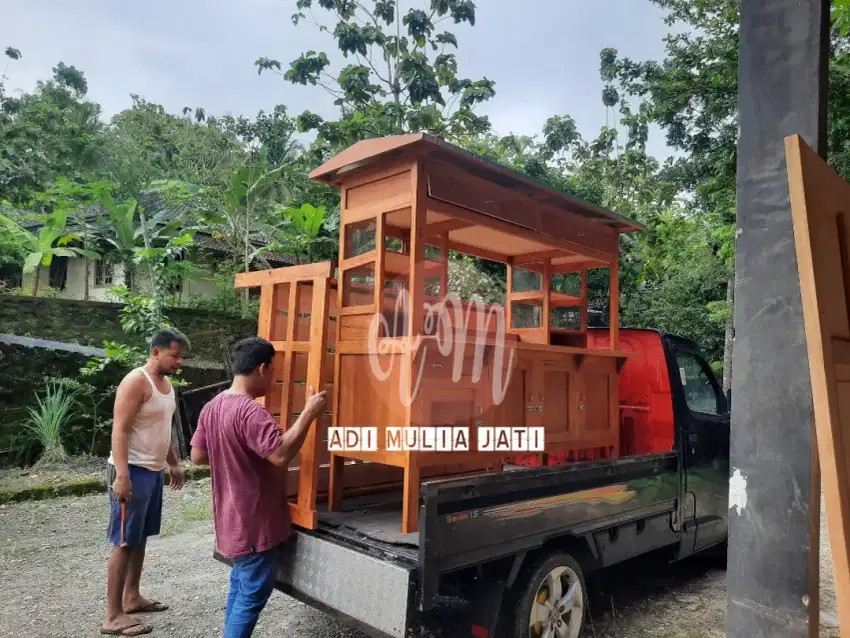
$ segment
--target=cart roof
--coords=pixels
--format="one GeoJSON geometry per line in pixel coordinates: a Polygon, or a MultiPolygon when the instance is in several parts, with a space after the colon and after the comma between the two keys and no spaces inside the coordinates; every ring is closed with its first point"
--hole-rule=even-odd
{"type": "Polygon", "coordinates": [[[504,188],[508,188],[533,197],[540,202],[566,210],[622,233],[626,233],[643,230],[643,226],[617,213],[591,204],[575,196],[552,188],[517,171],[486,159],[439,138],[423,133],[410,134],[367,139],[354,144],[311,172],[309,177],[328,184],[338,185],[353,173],[380,160],[384,161],[404,155],[429,156],[504,188]]]}

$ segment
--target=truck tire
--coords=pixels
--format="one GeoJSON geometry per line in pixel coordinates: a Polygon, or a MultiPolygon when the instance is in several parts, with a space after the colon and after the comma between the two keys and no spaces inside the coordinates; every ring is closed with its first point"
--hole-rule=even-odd
{"type": "Polygon", "coordinates": [[[587,615],[587,595],[584,577],[578,562],[567,553],[557,552],[545,555],[533,563],[516,586],[516,593],[507,600],[508,605],[506,629],[511,629],[515,638],[579,638],[587,615]]]}

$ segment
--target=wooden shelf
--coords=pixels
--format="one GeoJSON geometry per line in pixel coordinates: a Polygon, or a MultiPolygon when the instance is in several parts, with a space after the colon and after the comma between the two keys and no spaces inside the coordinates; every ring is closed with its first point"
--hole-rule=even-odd
{"type": "Polygon", "coordinates": [[[377,254],[376,251],[371,251],[357,256],[345,259],[340,266],[340,271],[345,271],[354,269],[376,262],[377,258],[377,254]]]}
{"type": "MultiPolygon", "coordinates": [[[[409,276],[410,272],[410,256],[391,252],[386,252],[384,256],[384,269],[386,275],[400,275],[409,276]]],[[[425,279],[441,276],[443,268],[443,263],[429,260],[423,261],[424,267],[425,279]]]]}
{"type": "Polygon", "coordinates": [[[550,301],[551,306],[556,307],[580,307],[584,305],[584,299],[581,297],[553,291],[551,292],[550,301]]]}
{"type": "Polygon", "coordinates": [[[511,302],[517,302],[536,301],[543,302],[545,294],[543,291],[528,291],[524,292],[512,292],[508,294],[508,297],[511,302]]]}

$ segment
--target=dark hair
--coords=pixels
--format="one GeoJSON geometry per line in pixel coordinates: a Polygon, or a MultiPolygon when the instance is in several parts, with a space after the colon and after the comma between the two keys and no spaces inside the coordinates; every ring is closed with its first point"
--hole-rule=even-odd
{"type": "Polygon", "coordinates": [[[262,364],[270,365],[275,353],[274,345],[264,339],[257,337],[242,340],[235,344],[232,353],[232,371],[234,375],[249,375],[262,364]]]}
{"type": "Polygon", "coordinates": [[[157,348],[163,350],[170,348],[171,344],[176,342],[184,349],[189,349],[190,343],[187,337],[181,332],[174,328],[165,328],[159,330],[153,334],[150,345],[151,349],[157,348]]]}

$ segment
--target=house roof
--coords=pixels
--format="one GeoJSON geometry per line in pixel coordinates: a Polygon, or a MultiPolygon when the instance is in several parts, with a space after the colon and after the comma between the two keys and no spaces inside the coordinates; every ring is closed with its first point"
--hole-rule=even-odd
{"type": "Polygon", "coordinates": [[[382,159],[386,159],[406,153],[433,157],[498,185],[531,195],[540,201],[570,211],[595,222],[608,226],[620,232],[643,231],[644,227],[622,215],[587,202],[573,195],[550,187],[520,172],[487,159],[437,137],[422,133],[417,133],[362,140],[354,144],[311,172],[309,178],[337,186],[347,174],[382,159]]]}

